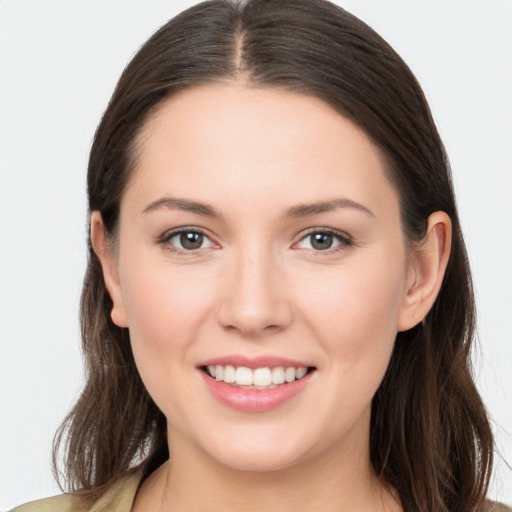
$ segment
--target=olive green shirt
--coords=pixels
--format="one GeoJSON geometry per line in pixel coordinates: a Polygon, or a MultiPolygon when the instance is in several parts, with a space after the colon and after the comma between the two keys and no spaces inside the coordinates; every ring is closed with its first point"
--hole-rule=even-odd
{"type": "Polygon", "coordinates": [[[98,500],[94,502],[85,499],[78,494],[64,494],[48,498],[30,502],[15,508],[10,512],[128,512],[131,510],[133,503],[141,478],[141,474],[137,473],[129,476],[120,481],[111,488],[98,500]]]}
{"type": "MultiPolygon", "coordinates": [[[[94,502],[88,501],[76,494],[64,494],[40,500],[30,502],[15,508],[10,512],[130,512],[142,475],[138,473],[127,477],[116,484],[97,501],[94,502]]],[[[483,512],[511,512],[512,510],[506,506],[498,503],[487,502],[483,512]]]]}

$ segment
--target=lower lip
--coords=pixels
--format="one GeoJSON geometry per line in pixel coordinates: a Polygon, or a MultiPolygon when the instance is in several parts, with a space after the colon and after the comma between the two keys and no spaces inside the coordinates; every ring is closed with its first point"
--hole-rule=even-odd
{"type": "Polygon", "coordinates": [[[293,382],[281,385],[274,388],[261,390],[242,388],[237,387],[227,384],[222,381],[217,381],[209,376],[204,371],[199,370],[209,391],[222,403],[231,408],[244,412],[264,412],[276,408],[303,391],[310,381],[314,372],[311,372],[302,378],[293,382]]]}

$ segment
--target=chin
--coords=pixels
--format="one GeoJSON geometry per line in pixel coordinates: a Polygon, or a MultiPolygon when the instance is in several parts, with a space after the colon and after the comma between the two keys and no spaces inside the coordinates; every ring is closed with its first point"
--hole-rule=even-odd
{"type": "Polygon", "coordinates": [[[288,428],[285,433],[263,428],[258,432],[248,432],[249,429],[241,429],[234,435],[214,440],[206,440],[202,447],[207,447],[205,453],[219,463],[233,470],[252,472],[259,472],[283,470],[294,466],[304,460],[309,458],[308,455],[312,455],[313,447],[301,436],[291,436],[288,428]]]}
{"type": "Polygon", "coordinates": [[[296,465],[301,461],[297,459],[297,454],[293,453],[283,453],[269,452],[265,450],[233,450],[233,452],[220,454],[216,456],[217,461],[221,464],[235,471],[252,472],[264,472],[284,470],[292,467],[296,465]]]}

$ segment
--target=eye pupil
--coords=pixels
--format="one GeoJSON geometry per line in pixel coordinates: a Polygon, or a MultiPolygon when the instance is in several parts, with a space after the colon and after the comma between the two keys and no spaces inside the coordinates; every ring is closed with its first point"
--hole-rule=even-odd
{"type": "Polygon", "coordinates": [[[191,232],[185,232],[180,234],[180,243],[183,248],[190,250],[198,249],[202,246],[204,237],[201,233],[191,232]]]}
{"type": "Polygon", "coordinates": [[[328,233],[316,233],[311,236],[311,244],[314,249],[321,250],[325,250],[331,248],[333,241],[333,235],[328,233]]]}

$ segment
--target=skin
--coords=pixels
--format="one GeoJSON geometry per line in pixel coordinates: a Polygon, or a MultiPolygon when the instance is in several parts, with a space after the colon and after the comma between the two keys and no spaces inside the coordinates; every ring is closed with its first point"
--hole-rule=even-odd
{"type": "Polygon", "coordinates": [[[352,510],[401,510],[400,505],[372,472],[369,455],[370,402],[386,371],[397,332],[413,327],[427,314],[439,290],[450,251],[450,221],[446,214],[437,211],[429,218],[427,235],[420,246],[410,247],[401,228],[398,195],[387,176],[378,150],[360,129],[316,98],[270,89],[256,89],[237,84],[209,84],[187,90],[167,100],[146,124],[138,141],[138,164],[122,198],[119,232],[115,247],[107,245],[99,212],[92,212],[92,242],[103,266],[106,284],[114,304],[111,317],[118,326],[129,327],[135,359],[145,386],[167,419],[172,465],[165,464],[146,480],[138,492],[133,510],[175,511],[216,510],[352,510]],[[197,365],[206,359],[230,354],[279,356],[305,361],[316,369],[303,391],[275,409],[260,413],[240,412],[219,403],[207,389],[197,365]],[[221,216],[215,217],[154,203],[169,197],[209,204],[221,216]],[[186,251],[171,230],[183,227],[205,233],[204,244],[197,251],[186,251]],[[299,217],[287,215],[292,207],[344,198],[343,206],[299,217]],[[329,250],[315,250],[310,235],[330,230],[340,233],[329,250]]]}

